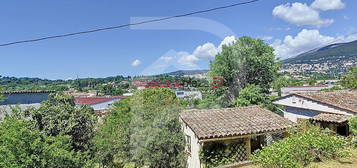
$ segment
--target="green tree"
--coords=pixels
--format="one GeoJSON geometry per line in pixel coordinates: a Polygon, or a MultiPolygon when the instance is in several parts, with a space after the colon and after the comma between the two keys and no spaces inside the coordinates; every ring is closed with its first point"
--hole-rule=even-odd
{"type": "Polygon", "coordinates": [[[275,78],[280,65],[277,61],[273,53],[273,48],[268,45],[261,40],[257,39],[253,39],[249,37],[240,37],[236,42],[231,45],[227,46],[223,46],[222,52],[216,56],[215,60],[211,63],[209,72],[210,76],[218,76],[225,79],[224,86],[217,89],[215,93],[217,94],[218,99],[223,104],[227,105],[234,101],[239,95],[240,90],[249,84],[253,84],[258,85],[262,88],[264,92],[268,92],[270,88],[271,83],[275,78]]]}
{"type": "Polygon", "coordinates": [[[137,91],[133,96],[126,100],[115,104],[111,111],[112,113],[104,119],[104,124],[99,129],[98,137],[95,138],[96,142],[98,157],[105,156],[105,158],[99,161],[102,166],[109,166],[109,167],[133,165],[140,167],[144,165],[157,168],[164,168],[183,167],[184,159],[184,136],[181,130],[181,126],[178,115],[181,108],[181,102],[170,89],[164,88],[149,88],[143,90],[137,91]]]}
{"type": "Polygon", "coordinates": [[[275,92],[276,91],[278,94],[278,96],[281,96],[282,93],[281,88],[285,87],[289,85],[288,78],[287,80],[284,76],[280,76],[273,82],[272,86],[275,92]]]}
{"type": "Polygon", "coordinates": [[[357,136],[357,117],[352,117],[349,121],[349,126],[352,133],[357,136]]]}
{"type": "Polygon", "coordinates": [[[343,75],[342,78],[341,82],[343,87],[350,89],[357,89],[357,67],[354,67],[350,69],[350,71],[343,75]]]}
{"type": "Polygon", "coordinates": [[[266,97],[260,87],[256,85],[248,85],[243,89],[241,90],[238,98],[234,101],[235,106],[241,107],[255,105],[259,105],[265,103],[266,99],[266,97]]]}
{"type": "Polygon", "coordinates": [[[28,111],[35,122],[35,124],[39,130],[45,132],[49,136],[58,136],[67,135],[71,137],[73,149],[82,151],[86,151],[90,148],[92,139],[94,136],[97,119],[93,109],[88,106],[77,106],[75,105],[73,96],[67,94],[59,93],[54,94],[50,94],[49,99],[41,103],[40,107],[36,109],[32,109],[28,111]]]}
{"type": "Polygon", "coordinates": [[[16,115],[5,115],[5,118],[0,121],[0,167],[23,168],[33,167],[40,168],[72,168],[93,167],[93,164],[85,158],[86,157],[79,152],[73,151],[71,147],[71,141],[69,136],[57,136],[55,137],[49,136],[35,128],[33,122],[30,120],[21,118],[19,114],[20,111],[18,109],[14,111],[16,115]]]}
{"type": "Polygon", "coordinates": [[[268,96],[265,92],[264,94],[263,89],[256,85],[247,85],[246,87],[242,89],[240,93],[238,98],[234,101],[232,105],[238,107],[242,107],[254,105],[258,105],[263,107],[273,112],[281,115],[282,114],[280,110],[278,110],[282,108],[280,107],[279,109],[278,105],[276,105],[272,103],[277,97],[275,96],[268,96]]]}
{"type": "Polygon", "coordinates": [[[130,130],[128,126],[131,122],[132,114],[130,110],[130,98],[128,98],[114,103],[109,115],[104,118],[104,123],[98,128],[97,133],[94,139],[94,143],[96,150],[96,161],[103,167],[122,167],[128,162],[130,162],[129,146],[130,138],[130,130]]]}
{"type": "Polygon", "coordinates": [[[0,87],[0,103],[2,100],[3,102],[5,98],[4,97],[2,93],[1,94],[2,89],[0,87]]]}
{"type": "Polygon", "coordinates": [[[311,78],[307,79],[307,84],[308,82],[309,86],[315,86],[317,83],[317,81],[315,77],[309,77],[311,78]]]}

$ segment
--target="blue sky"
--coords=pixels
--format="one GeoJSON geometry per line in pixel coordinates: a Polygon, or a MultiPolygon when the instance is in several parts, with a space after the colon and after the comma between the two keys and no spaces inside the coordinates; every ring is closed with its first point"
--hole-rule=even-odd
{"type": "MultiPolygon", "coordinates": [[[[214,59],[214,55],[220,52],[220,44],[229,44],[234,41],[234,37],[247,36],[264,39],[270,45],[276,49],[276,55],[282,58],[287,58],[316,47],[324,45],[336,40],[343,42],[357,39],[357,36],[345,36],[357,30],[356,12],[357,0],[262,0],[256,3],[189,17],[157,23],[83,35],[4,47],[0,47],[0,75],[4,76],[29,77],[36,77],[52,79],[61,79],[93,77],[103,77],[119,75],[134,75],[160,73],[180,69],[207,69],[210,60],[214,59]]],[[[41,0],[2,0],[0,6],[0,43],[3,43],[46,36],[73,32],[96,28],[123,24],[154,17],[163,17],[235,3],[245,0],[153,0],[149,1],[135,0],[116,0],[99,1],[77,0],[59,0],[55,1],[41,0]]]]}

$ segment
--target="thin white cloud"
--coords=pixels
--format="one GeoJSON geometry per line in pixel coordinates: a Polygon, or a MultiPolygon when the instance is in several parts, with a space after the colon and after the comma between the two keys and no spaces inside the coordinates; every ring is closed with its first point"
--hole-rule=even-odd
{"type": "Polygon", "coordinates": [[[288,31],[292,29],[289,27],[272,27],[267,30],[272,31],[288,31]]]}
{"type": "Polygon", "coordinates": [[[163,56],[159,58],[161,59],[159,60],[162,60],[166,62],[168,62],[175,59],[175,57],[173,56],[163,56]]]}
{"type": "Polygon", "coordinates": [[[274,38],[271,36],[261,36],[263,37],[259,37],[259,39],[266,41],[272,40],[274,38]]]}
{"type": "Polygon", "coordinates": [[[332,19],[322,19],[320,16],[319,11],[316,10],[306,4],[305,4],[297,2],[291,4],[289,3],[275,7],[272,12],[273,16],[277,17],[283,20],[296,25],[299,26],[310,25],[318,27],[325,26],[332,24],[335,21],[332,19]]]}
{"type": "Polygon", "coordinates": [[[192,68],[193,67],[197,67],[196,61],[197,63],[199,60],[195,55],[191,54],[190,54],[187,52],[179,52],[177,53],[179,57],[178,62],[180,65],[185,66],[192,68]]]}
{"type": "Polygon", "coordinates": [[[134,67],[136,67],[140,65],[141,63],[141,61],[137,59],[135,60],[130,64],[134,67]]]}
{"type": "Polygon", "coordinates": [[[312,8],[324,11],[330,10],[334,10],[341,9],[345,8],[345,4],[340,0],[315,0],[311,5],[312,8]]]}
{"type": "Polygon", "coordinates": [[[210,43],[209,42],[204,44],[197,47],[196,48],[191,54],[187,52],[178,52],[178,61],[176,62],[182,66],[192,67],[196,67],[198,62],[201,60],[213,60],[217,54],[221,52],[222,50],[222,46],[225,45],[229,45],[233,44],[236,40],[235,36],[227,36],[227,37],[223,39],[221,43],[220,43],[217,48],[214,44],[210,43]]]}
{"type": "Polygon", "coordinates": [[[344,42],[349,42],[355,40],[357,40],[357,35],[343,36],[339,36],[333,37],[325,35],[320,34],[319,30],[315,29],[310,30],[306,29],[303,29],[294,37],[290,35],[285,36],[284,40],[276,39],[271,45],[275,50],[274,52],[276,56],[282,59],[284,59],[292,57],[298,55],[316,48],[322,47],[333,43],[344,42]]]}

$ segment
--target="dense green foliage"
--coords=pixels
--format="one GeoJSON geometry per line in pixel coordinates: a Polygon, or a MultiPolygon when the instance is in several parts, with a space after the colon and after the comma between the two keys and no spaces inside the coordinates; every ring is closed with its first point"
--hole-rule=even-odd
{"type": "Polygon", "coordinates": [[[239,97],[235,100],[234,105],[240,107],[255,105],[259,105],[263,104],[266,100],[266,97],[262,90],[259,86],[255,85],[247,85],[245,88],[240,91],[239,97]]]}
{"type": "Polygon", "coordinates": [[[88,106],[75,106],[74,100],[73,96],[65,94],[58,93],[56,94],[50,94],[49,99],[41,103],[41,106],[37,109],[33,109],[29,110],[30,115],[33,119],[37,128],[45,133],[49,136],[69,135],[71,138],[73,149],[83,151],[88,151],[91,144],[91,141],[94,135],[94,129],[96,125],[97,119],[93,109],[88,106]]]}
{"type": "Polygon", "coordinates": [[[0,90],[0,103],[2,100],[3,102],[5,98],[4,97],[2,93],[1,95],[1,93],[3,89],[1,87],[0,90]]]}
{"type": "Polygon", "coordinates": [[[105,118],[104,123],[100,127],[94,139],[94,144],[96,148],[96,159],[99,164],[103,167],[105,166],[110,167],[122,167],[125,163],[129,161],[130,154],[129,153],[129,142],[130,138],[129,129],[128,125],[129,125],[132,117],[132,113],[130,111],[130,99],[124,99],[124,100],[116,102],[111,110],[111,113],[105,118]]]}
{"type": "Polygon", "coordinates": [[[55,136],[49,136],[44,132],[36,128],[34,121],[24,117],[26,115],[19,109],[13,106],[11,114],[6,114],[4,118],[0,122],[0,167],[25,168],[31,167],[42,168],[74,168],[93,167],[93,164],[86,154],[73,150],[70,136],[63,135],[55,136]]]}
{"type": "Polygon", "coordinates": [[[238,98],[233,102],[232,106],[239,107],[243,107],[255,105],[259,105],[275,113],[280,114],[281,114],[281,112],[278,107],[278,105],[273,104],[272,101],[278,97],[270,96],[269,96],[265,93],[263,91],[259,86],[255,85],[247,85],[246,87],[241,90],[238,98]]]}
{"type": "Polygon", "coordinates": [[[352,133],[356,136],[357,136],[357,117],[354,117],[350,119],[349,122],[349,126],[352,133]]]}
{"type": "Polygon", "coordinates": [[[69,90],[71,87],[79,91],[98,90],[100,94],[107,95],[120,95],[125,91],[122,91],[129,87],[128,80],[130,79],[129,77],[125,78],[126,77],[121,76],[102,78],[87,78],[72,80],[52,80],[36,78],[26,78],[4,77],[0,76],[0,84],[4,90],[8,91],[29,90],[45,90],[64,91],[69,90]]]}
{"type": "Polygon", "coordinates": [[[319,161],[324,158],[334,158],[338,157],[343,154],[343,150],[347,145],[347,140],[330,133],[330,131],[325,130],[321,130],[317,127],[309,125],[301,126],[290,136],[280,141],[273,143],[273,144],[255,152],[252,158],[256,162],[263,167],[290,168],[297,168],[305,166],[314,161],[319,161]]]}
{"type": "Polygon", "coordinates": [[[175,95],[170,89],[164,88],[150,88],[138,91],[131,97],[123,101],[115,103],[109,115],[104,119],[104,123],[98,131],[98,135],[94,138],[97,149],[98,162],[103,166],[114,167],[122,167],[130,165],[134,167],[139,167],[146,166],[158,168],[183,167],[184,161],[184,136],[181,130],[181,125],[178,119],[178,116],[181,104],[180,100],[176,99],[175,95]]]}
{"type": "Polygon", "coordinates": [[[247,158],[245,158],[240,155],[245,155],[246,157],[246,153],[241,153],[242,149],[245,151],[245,143],[241,141],[237,141],[239,142],[233,142],[228,144],[216,142],[209,143],[205,143],[203,147],[200,152],[200,159],[204,165],[208,168],[212,168],[237,162],[242,161],[247,158]]]}
{"type": "Polygon", "coordinates": [[[227,105],[234,101],[239,95],[240,90],[244,88],[246,85],[251,84],[259,85],[263,90],[264,92],[268,92],[272,81],[274,80],[277,75],[277,70],[279,69],[279,65],[273,53],[273,49],[269,45],[264,43],[262,40],[254,39],[247,37],[240,37],[236,42],[231,45],[227,46],[223,46],[222,52],[217,55],[215,59],[210,66],[210,76],[216,76],[220,77],[224,79],[224,86],[218,88],[215,92],[217,96],[221,103],[227,105]]]}
{"type": "Polygon", "coordinates": [[[355,117],[357,116],[353,117],[350,119],[348,124],[349,124],[350,131],[352,132],[352,142],[355,147],[357,147],[357,117],[355,117]]]}
{"type": "Polygon", "coordinates": [[[351,68],[351,70],[343,75],[342,77],[342,81],[341,82],[343,87],[350,89],[357,89],[357,67],[353,67],[355,68],[351,68]]]}

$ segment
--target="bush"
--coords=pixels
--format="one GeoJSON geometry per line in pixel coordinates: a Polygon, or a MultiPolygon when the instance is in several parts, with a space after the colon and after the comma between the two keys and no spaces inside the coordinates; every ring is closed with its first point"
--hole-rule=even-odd
{"type": "Polygon", "coordinates": [[[244,150],[244,146],[246,144],[242,141],[238,141],[240,142],[236,142],[228,144],[221,143],[217,142],[213,142],[205,144],[200,152],[200,160],[209,168],[225,165],[245,160],[246,153],[241,151],[242,146],[244,150]]]}
{"type": "Polygon", "coordinates": [[[349,126],[353,136],[352,137],[352,142],[355,147],[357,147],[357,117],[354,117],[350,119],[349,122],[349,126]]]}
{"type": "Polygon", "coordinates": [[[313,161],[321,161],[322,158],[335,158],[341,156],[344,148],[347,143],[348,142],[344,139],[331,134],[330,131],[322,130],[316,126],[307,125],[305,130],[299,130],[294,133],[289,137],[281,141],[276,142],[270,146],[265,147],[261,150],[256,151],[253,155],[252,159],[263,167],[277,167],[291,168],[302,167],[307,165],[313,161]]]}

